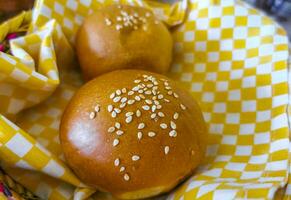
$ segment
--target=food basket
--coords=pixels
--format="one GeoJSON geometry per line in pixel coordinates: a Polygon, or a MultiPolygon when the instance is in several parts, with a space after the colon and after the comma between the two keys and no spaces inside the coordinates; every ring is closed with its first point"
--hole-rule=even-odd
{"type": "Polygon", "coordinates": [[[0,152],[1,166],[10,176],[42,199],[60,200],[65,199],[113,199],[110,195],[96,191],[83,184],[66,165],[59,142],[58,131],[62,112],[75,91],[83,84],[75,54],[74,44],[76,33],[85,16],[102,6],[115,3],[130,4],[147,7],[153,10],[156,16],[170,28],[174,42],[174,56],[170,71],[167,75],[177,81],[197,99],[202,110],[210,135],[204,164],[196,170],[195,174],[168,194],[162,195],[160,199],[180,200],[201,199],[257,199],[290,198],[291,189],[288,184],[289,156],[289,120],[288,113],[289,95],[288,40],[284,30],[273,21],[260,12],[240,1],[230,0],[182,0],[172,5],[148,0],[79,0],[37,0],[31,15],[24,13],[0,26],[0,41],[8,34],[16,30],[24,23],[29,22],[29,27],[26,35],[10,41],[10,53],[0,53],[0,152]]]}

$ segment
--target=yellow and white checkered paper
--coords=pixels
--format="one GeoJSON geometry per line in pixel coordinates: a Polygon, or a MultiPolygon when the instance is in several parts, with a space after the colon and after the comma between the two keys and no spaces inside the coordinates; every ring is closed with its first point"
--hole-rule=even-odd
{"type": "MultiPolygon", "coordinates": [[[[209,128],[210,136],[204,165],[188,180],[162,199],[175,200],[210,199],[220,200],[241,199],[265,199],[282,198],[289,199],[291,195],[291,179],[288,180],[289,160],[289,145],[288,106],[289,102],[288,82],[291,83],[288,66],[288,41],[283,29],[263,14],[238,1],[232,0],[183,0],[173,5],[159,3],[148,0],[38,0],[33,11],[28,35],[11,41],[12,56],[0,52],[0,149],[1,164],[11,176],[44,199],[60,200],[67,199],[113,199],[109,196],[98,192],[81,183],[65,164],[59,142],[58,132],[61,115],[66,105],[74,93],[82,84],[74,52],[74,42],[77,30],[86,16],[103,5],[117,3],[130,4],[147,7],[153,10],[157,17],[165,22],[171,30],[174,41],[174,59],[169,76],[176,80],[198,100],[209,128]]],[[[10,29],[11,21],[0,27],[0,40],[10,29]]],[[[26,14],[22,14],[18,19],[19,23],[24,21],[26,14]]],[[[20,25],[14,22],[13,27],[20,25]]]]}

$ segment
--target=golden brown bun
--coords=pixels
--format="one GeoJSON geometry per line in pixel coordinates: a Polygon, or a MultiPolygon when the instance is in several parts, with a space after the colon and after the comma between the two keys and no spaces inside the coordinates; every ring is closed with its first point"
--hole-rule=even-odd
{"type": "Polygon", "coordinates": [[[122,199],[140,199],[167,192],[192,173],[203,157],[206,144],[206,127],[198,105],[189,93],[177,87],[176,83],[164,76],[149,72],[138,70],[119,70],[100,76],[83,86],[75,95],[68,105],[62,118],[60,138],[66,160],[71,168],[84,183],[101,190],[110,192],[115,196],[122,199]],[[163,130],[163,122],[168,126],[163,130]],[[133,161],[137,155],[140,160],[133,161]],[[137,110],[141,110],[141,115],[138,114],[137,110]],[[166,155],[166,151],[168,145],[169,150],[166,155]],[[139,123],[145,123],[144,127],[139,123]],[[118,157],[119,163],[115,161],[118,157]],[[156,112],[156,116],[151,115],[156,112]],[[142,137],[138,132],[142,132],[142,137]],[[120,127],[116,123],[120,123],[120,127]]]}
{"type": "Polygon", "coordinates": [[[137,7],[122,5],[111,5],[113,6],[104,7],[86,18],[77,35],[76,46],[77,53],[85,80],[89,80],[101,74],[119,69],[130,69],[128,68],[142,69],[159,73],[163,73],[168,71],[172,57],[172,38],[166,26],[161,22],[155,19],[153,13],[149,10],[141,7],[137,7]],[[130,22],[123,21],[125,14],[132,18],[130,22]],[[122,28],[119,31],[120,26],[122,24],[122,28]],[[117,21],[121,19],[122,21],[117,21]],[[133,23],[134,20],[136,24],[133,23]]]}

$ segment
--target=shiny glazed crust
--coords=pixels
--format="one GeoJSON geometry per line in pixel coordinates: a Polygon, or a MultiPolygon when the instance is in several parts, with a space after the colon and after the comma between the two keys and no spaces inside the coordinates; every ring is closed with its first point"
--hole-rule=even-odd
{"type": "Polygon", "coordinates": [[[62,118],[60,130],[60,139],[67,162],[76,174],[83,182],[100,190],[110,192],[116,197],[123,199],[141,199],[169,191],[184,179],[190,175],[201,161],[204,155],[207,138],[206,127],[199,106],[189,93],[179,88],[175,82],[162,75],[139,70],[119,70],[100,76],[84,85],[75,95],[68,105],[62,118]]]}
{"type": "Polygon", "coordinates": [[[172,57],[172,46],[173,44],[171,36],[166,26],[161,22],[156,19],[151,11],[144,8],[121,5],[113,5],[102,8],[86,18],[77,35],[76,42],[76,49],[81,68],[85,79],[89,80],[101,74],[119,69],[143,69],[160,73],[168,72],[172,57]]]}

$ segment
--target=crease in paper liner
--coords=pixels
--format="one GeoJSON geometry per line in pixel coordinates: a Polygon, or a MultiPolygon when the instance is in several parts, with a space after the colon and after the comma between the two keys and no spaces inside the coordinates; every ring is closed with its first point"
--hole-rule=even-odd
{"type": "MultiPolygon", "coordinates": [[[[194,176],[171,193],[168,199],[201,199],[205,198],[218,199],[231,199],[272,198],[277,190],[285,185],[287,178],[289,133],[286,110],[288,101],[287,62],[288,51],[287,39],[283,30],[263,15],[239,1],[183,1],[173,7],[148,1],[130,1],[129,3],[144,6],[155,6],[154,13],[161,13],[167,24],[173,26],[185,22],[172,33],[175,43],[175,58],[169,76],[177,80],[198,99],[209,127],[211,138],[207,153],[207,164],[194,176]]],[[[4,54],[0,55],[0,71],[0,95],[4,92],[4,104],[0,105],[1,113],[0,150],[1,159],[4,163],[6,171],[21,183],[45,199],[83,199],[91,195],[93,191],[84,187],[64,164],[58,138],[58,126],[62,110],[80,84],[80,74],[74,70],[75,57],[72,48],[75,33],[83,18],[78,12],[69,11],[61,4],[65,2],[84,14],[90,12],[89,6],[97,8],[102,4],[96,1],[83,0],[78,3],[72,0],[62,1],[41,0],[36,2],[28,35],[15,40],[11,44],[17,58],[4,54]],[[9,112],[7,101],[19,109],[13,113],[9,112]],[[24,145],[21,151],[17,147],[20,142],[24,145]],[[35,77],[29,81],[24,77],[35,77]],[[36,157],[42,162],[34,162],[36,157]],[[22,110],[33,106],[33,108],[23,111],[22,110]],[[15,118],[9,117],[18,113],[15,118]],[[68,13],[60,15],[62,11],[68,13]],[[59,56],[63,52],[68,54],[59,56]],[[44,152],[51,152],[52,156],[44,152]],[[76,190],[73,186],[80,186],[76,190]],[[23,129],[18,128],[14,122],[23,129]],[[37,52],[41,52],[39,58],[37,52]]],[[[101,1],[105,4],[109,4],[113,1],[101,1]]],[[[288,192],[283,196],[288,199],[288,192]]]]}
{"type": "Polygon", "coordinates": [[[5,22],[0,25],[1,32],[0,33],[0,41],[2,41],[8,33],[17,31],[21,30],[21,26],[30,24],[31,18],[31,12],[22,12],[22,13],[18,15],[19,16],[13,18],[8,21],[10,22],[5,22]]]}

